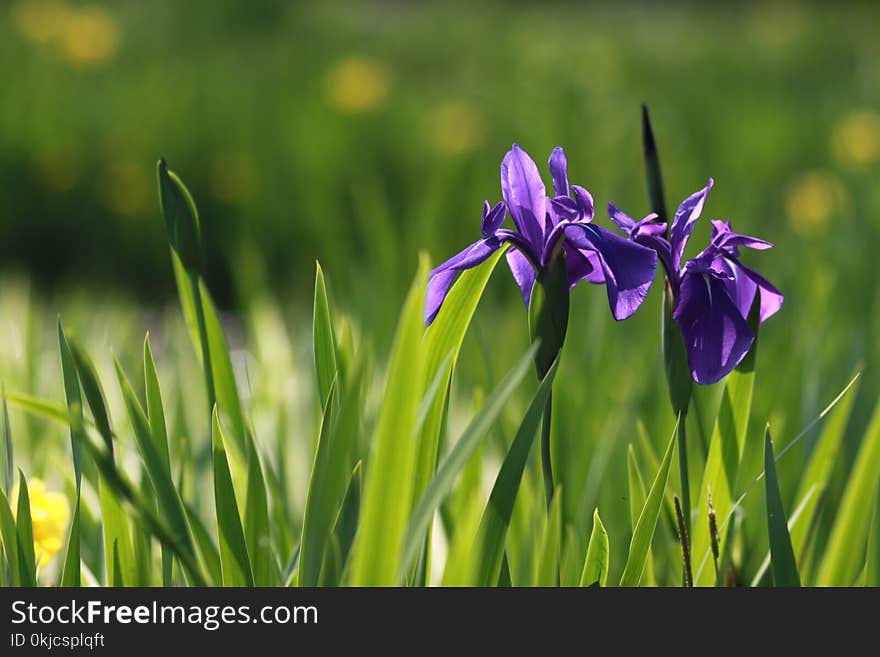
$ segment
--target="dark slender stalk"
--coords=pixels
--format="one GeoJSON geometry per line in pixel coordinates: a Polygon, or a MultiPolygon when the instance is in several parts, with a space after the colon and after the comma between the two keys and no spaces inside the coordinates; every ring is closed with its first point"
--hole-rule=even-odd
{"type": "Polygon", "coordinates": [[[552,391],[548,396],[543,416],[541,448],[542,465],[546,502],[549,511],[554,493],[554,483],[551,456],[551,446],[550,441],[551,435],[552,391]]]}
{"type": "Polygon", "coordinates": [[[199,274],[190,270],[189,275],[195,309],[202,352],[202,360],[208,405],[208,416],[210,420],[216,402],[216,398],[211,359],[209,347],[201,292],[199,284],[199,274]]]}
{"type": "Polygon", "coordinates": [[[681,504],[678,496],[674,496],[674,501],[678,531],[682,551],[683,571],[683,582],[685,588],[693,588],[693,581],[688,531],[684,519],[681,504]]]}
{"type": "Polygon", "coordinates": [[[710,490],[708,498],[708,519],[711,548],[716,578],[716,586],[721,586],[721,578],[719,564],[719,543],[717,523],[716,513],[712,503],[712,496],[710,490]]]}
{"type": "Polygon", "coordinates": [[[680,484],[685,528],[689,531],[690,527],[691,511],[687,448],[686,423],[686,415],[682,412],[679,416],[677,431],[677,440],[679,464],[680,484]]]}

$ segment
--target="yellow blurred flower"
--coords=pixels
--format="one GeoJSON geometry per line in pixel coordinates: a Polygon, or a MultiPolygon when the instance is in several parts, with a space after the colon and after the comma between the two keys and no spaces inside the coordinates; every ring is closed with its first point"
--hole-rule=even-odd
{"type": "MultiPolygon", "coordinates": [[[[35,553],[39,561],[47,561],[57,554],[62,548],[66,540],[66,531],[70,514],[69,504],[66,497],[60,493],[46,490],[44,482],[38,478],[33,477],[28,482],[28,490],[33,531],[35,553]]],[[[12,500],[13,512],[17,514],[18,485],[12,490],[12,500]]]]}
{"type": "Polygon", "coordinates": [[[329,101],[339,110],[349,113],[360,113],[368,111],[380,105],[386,98],[390,85],[387,69],[379,62],[364,56],[355,55],[342,60],[329,70],[326,80],[326,89],[329,101]]]}
{"type": "Polygon", "coordinates": [[[99,188],[102,203],[109,209],[116,213],[126,215],[135,215],[140,213],[152,199],[153,187],[154,183],[150,172],[140,163],[129,160],[120,160],[112,163],[103,174],[99,188]]]}
{"type": "Polygon", "coordinates": [[[785,205],[789,221],[796,232],[807,237],[823,232],[830,217],[846,205],[846,193],[838,178],[829,172],[813,171],[801,174],[788,188],[785,199],[785,205]]]}
{"type": "Polygon", "coordinates": [[[113,57],[118,49],[119,43],[119,28],[114,18],[102,8],[95,6],[87,6],[71,11],[62,42],[63,51],[70,61],[76,65],[95,65],[113,57]]]}
{"type": "Polygon", "coordinates": [[[484,139],[484,134],[482,122],[480,115],[474,107],[464,101],[449,101],[438,106],[429,113],[426,125],[427,138],[431,144],[438,152],[449,155],[454,155],[469,152],[483,143],[484,139]]]}
{"type": "Polygon", "coordinates": [[[842,165],[857,168],[868,166],[880,160],[880,113],[869,110],[861,110],[852,112],[841,119],[836,125],[833,132],[832,143],[833,151],[836,158],[842,165]]]}
{"type": "Polygon", "coordinates": [[[35,44],[45,44],[64,35],[69,17],[70,11],[61,0],[20,0],[14,4],[11,11],[13,22],[24,37],[35,44]]]}

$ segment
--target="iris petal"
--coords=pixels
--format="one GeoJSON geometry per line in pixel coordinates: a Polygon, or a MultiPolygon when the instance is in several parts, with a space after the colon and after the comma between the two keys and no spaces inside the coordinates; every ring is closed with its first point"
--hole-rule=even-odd
{"type": "Polygon", "coordinates": [[[511,248],[506,254],[506,258],[512,274],[520,289],[524,304],[529,307],[531,293],[536,277],[535,271],[528,259],[516,248],[511,248]]]}
{"type": "Polygon", "coordinates": [[[681,203],[676,212],[671,226],[670,237],[674,268],[679,269],[682,255],[695,223],[701,214],[708,193],[714,184],[714,180],[710,178],[706,187],[688,197],[681,203]]]}
{"type": "Polygon", "coordinates": [[[689,272],[683,277],[673,315],[680,327],[684,338],[691,374],[697,383],[707,385],[719,381],[734,369],[748,352],[754,340],[754,334],[742,314],[728,294],[724,282],[711,275],[689,272]]]}
{"type": "Polygon", "coordinates": [[[553,150],[549,159],[549,166],[553,180],[554,196],[569,196],[569,184],[567,174],[567,159],[564,151],[562,147],[556,147],[553,150]]]}
{"type": "Polygon", "coordinates": [[[472,244],[436,268],[431,272],[427,286],[424,319],[425,325],[430,325],[439,311],[458,273],[476,266],[483,262],[504,243],[496,237],[492,236],[472,244]]]}
{"type": "Polygon", "coordinates": [[[625,239],[600,227],[589,224],[574,223],[565,228],[566,237],[571,245],[580,250],[597,254],[602,268],[610,307],[614,318],[619,321],[630,317],[643,302],[654,279],[657,261],[657,253],[653,250],[625,239]]]}
{"type": "Polygon", "coordinates": [[[537,166],[527,153],[514,143],[512,148],[504,157],[501,167],[501,183],[504,201],[519,232],[529,241],[535,252],[540,253],[545,234],[546,216],[546,191],[537,166]]]}

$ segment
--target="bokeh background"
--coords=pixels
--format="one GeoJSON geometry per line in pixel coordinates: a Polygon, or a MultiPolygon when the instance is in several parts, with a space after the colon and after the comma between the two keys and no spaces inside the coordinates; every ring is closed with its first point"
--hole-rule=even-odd
{"type": "MultiPolygon", "coordinates": [[[[280,0],[116,1],[12,0],[0,12],[0,278],[5,376],[36,392],[61,391],[56,367],[42,376],[16,345],[53,350],[54,314],[63,313],[126,356],[133,335],[157,329],[176,292],[156,192],[154,162],[163,155],[188,184],[200,208],[212,294],[229,313],[231,336],[246,335],[256,301],[272,300],[293,336],[307,337],[315,259],[322,263],[335,301],[359,333],[380,351],[386,346],[421,248],[438,263],[478,236],[481,201],[500,199],[498,163],[514,140],[543,165],[553,145],[566,147],[571,179],[593,191],[602,224],[609,199],[638,216],[648,212],[640,150],[639,105],[650,106],[671,206],[715,177],[716,184],[703,217],[732,219],[736,229],[776,242],[776,249],[744,256],[786,294],[785,306],[761,334],[754,423],[771,423],[789,439],[839,391],[857,368],[864,371],[841,477],[880,390],[880,291],[876,251],[880,242],[880,4],[716,3],[284,2],[280,0]],[[17,310],[38,305],[37,320],[17,310]]],[[[643,424],[659,446],[673,425],[665,399],[658,335],[659,286],[635,318],[618,326],[611,320],[602,290],[584,285],[576,289],[560,403],[597,412],[564,415],[565,466],[584,487],[566,503],[569,518],[587,517],[600,495],[598,474],[625,480],[624,450],[643,424]]],[[[513,281],[498,269],[467,345],[459,387],[490,384],[528,343],[524,316],[513,281]]],[[[688,251],[696,253],[710,232],[704,219],[688,251]]],[[[781,477],[797,481],[797,455],[781,477]]],[[[307,368],[307,340],[293,350],[307,368]]],[[[605,505],[625,505],[616,493],[605,505]]]]}

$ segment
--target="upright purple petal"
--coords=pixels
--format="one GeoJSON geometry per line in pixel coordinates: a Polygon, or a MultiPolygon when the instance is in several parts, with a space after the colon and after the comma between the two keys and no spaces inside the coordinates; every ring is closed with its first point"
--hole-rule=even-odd
{"type": "Polygon", "coordinates": [[[691,374],[697,383],[707,385],[721,380],[745,357],[754,340],[754,334],[740,311],[728,295],[724,282],[709,274],[687,272],[683,277],[673,317],[678,322],[684,338],[691,374]]]}
{"type": "Polygon", "coordinates": [[[439,311],[458,273],[476,266],[483,262],[504,243],[493,235],[492,237],[482,239],[463,250],[433,270],[430,275],[427,286],[424,319],[426,325],[430,325],[439,311]]]}
{"type": "Polygon", "coordinates": [[[682,255],[695,223],[701,214],[708,193],[715,182],[710,178],[706,187],[690,196],[682,202],[675,213],[670,232],[670,241],[674,267],[679,269],[682,255]]]}
{"type": "Polygon", "coordinates": [[[535,252],[540,253],[545,233],[546,191],[537,166],[527,153],[515,143],[512,148],[504,157],[501,167],[501,184],[504,200],[518,230],[531,244],[535,252]]]}
{"type": "Polygon", "coordinates": [[[567,159],[562,147],[556,147],[553,150],[549,159],[549,166],[553,181],[554,196],[569,196],[569,186],[567,174],[567,159]]]}
{"type": "Polygon", "coordinates": [[[657,261],[657,253],[653,250],[625,239],[600,227],[589,224],[570,224],[564,231],[570,244],[582,251],[597,253],[602,268],[610,306],[614,318],[619,321],[630,317],[643,302],[654,279],[657,261]]]}
{"type": "Polygon", "coordinates": [[[594,216],[594,205],[593,198],[589,191],[578,185],[571,185],[579,215],[579,220],[589,222],[591,222],[594,216]]]}
{"type": "Polygon", "coordinates": [[[492,208],[487,199],[484,203],[481,225],[481,230],[484,236],[488,237],[496,232],[500,228],[504,221],[506,208],[503,202],[498,203],[492,208]]]}
{"type": "Polygon", "coordinates": [[[535,271],[528,259],[517,248],[510,248],[506,254],[506,258],[514,278],[520,289],[524,304],[528,309],[532,290],[536,277],[535,271]]]}
{"type": "Polygon", "coordinates": [[[772,243],[761,239],[737,233],[733,231],[729,222],[720,220],[712,220],[712,243],[721,249],[735,252],[738,247],[744,247],[759,250],[765,250],[773,247],[772,243]]]}

